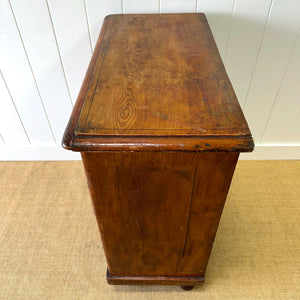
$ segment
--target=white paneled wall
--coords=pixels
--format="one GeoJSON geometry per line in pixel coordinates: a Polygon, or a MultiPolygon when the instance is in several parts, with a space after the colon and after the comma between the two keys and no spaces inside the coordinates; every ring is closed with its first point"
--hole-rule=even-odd
{"type": "Polygon", "coordinates": [[[122,1],[123,13],[159,13],[159,7],[160,1],[156,0],[149,0],[145,1],[139,0],[141,1],[133,0],[124,0],[122,1]]]}
{"type": "Polygon", "coordinates": [[[250,126],[257,146],[254,153],[241,156],[245,158],[268,159],[300,158],[300,1],[295,0],[104,0],[0,0],[0,102],[0,160],[43,159],[79,159],[79,154],[62,150],[60,146],[62,135],[74,104],[84,76],[104,18],[108,14],[136,13],[204,12],[207,17],[228,73],[250,126]]]}
{"type": "MultiPolygon", "coordinates": [[[[258,55],[256,64],[251,79],[244,106],[245,113],[249,121],[254,138],[257,143],[264,143],[263,137],[265,132],[271,124],[269,121],[271,114],[276,113],[273,109],[275,103],[279,100],[278,95],[282,89],[284,79],[292,66],[291,59],[295,50],[300,24],[300,4],[298,0],[289,0],[279,1],[274,0],[268,20],[265,26],[263,38],[258,55]]],[[[286,103],[285,110],[290,109],[288,104],[293,100],[285,97],[284,102],[286,103]]],[[[277,143],[286,142],[277,137],[272,142],[277,143]]],[[[300,85],[300,78],[299,69],[296,79],[300,85]]],[[[300,96],[298,93],[298,108],[299,110],[300,96]]],[[[293,114],[293,111],[289,111],[290,118],[293,114]]],[[[281,126],[286,126],[285,122],[282,122],[281,126]]],[[[294,120],[287,120],[287,122],[294,122],[294,120]]],[[[275,134],[276,128],[273,129],[275,134]]],[[[300,55],[299,51],[296,55],[300,55]]],[[[282,114],[278,110],[277,113],[282,114]]]]}

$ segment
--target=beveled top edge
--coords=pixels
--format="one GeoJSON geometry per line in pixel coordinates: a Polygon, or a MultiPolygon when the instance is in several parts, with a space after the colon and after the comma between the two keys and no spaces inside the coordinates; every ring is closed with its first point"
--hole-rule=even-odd
{"type": "Polygon", "coordinates": [[[254,142],[252,137],[226,137],[214,138],[184,137],[180,138],[174,137],[137,137],[139,138],[133,137],[128,138],[120,137],[99,137],[95,138],[75,137],[67,142],[69,144],[63,143],[63,148],[70,150],[83,152],[88,151],[176,151],[199,152],[251,152],[254,148],[254,142]]]}
{"type": "MultiPolygon", "coordinates": [[[[116,136],[103,136],[75,135],[75,129],[77,124],[81,109],[84,103],[86,92],[89,88],[89,84],[99,52],[104,33],[104,28],[110,17],[118,15],[123,16],[122,14],[112,14],[105,17],[99,37],[91,60],[77,99],[63,137],[62,142],[63,148],[74,151],[109,151],[111,146],[111,151],[134,151],[135,148],[138,151],[191,151],[206,152],[211,151],[244,152],[251,152],[254,148],[254,142],[250,130],[246,134],[238,136],[237,135],[229,136],[187,136],[175,136],[171,137],[157,136],[124,136],[120,137],[116,136]]],[[[184,14],[193,14],[204,15],[204,13],[181,13],[184,14]]],[[[176,15],[173,13],[166,13],[166,15],[176,15]]],[[[127,14],[131,16],[136,14],[127,14]]]]}

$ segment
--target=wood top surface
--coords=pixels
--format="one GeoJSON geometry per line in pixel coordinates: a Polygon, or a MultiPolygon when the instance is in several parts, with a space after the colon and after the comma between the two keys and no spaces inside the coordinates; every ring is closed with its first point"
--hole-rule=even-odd
{"type": "Polygon", "coordinates": [[[101,144],[101,138],[119,138],[134,144],[130,139],[140,137],[145,139],[150,138],[236,138],[247,139],[253,143],[249,129],[223,65],[205,15],[199,14],[149,14],[111,15],[106,18],[84,82],[68,126],[63,143],[66,148],[72,148],[70,141],[84,140],[85,144],[101,144]]]}

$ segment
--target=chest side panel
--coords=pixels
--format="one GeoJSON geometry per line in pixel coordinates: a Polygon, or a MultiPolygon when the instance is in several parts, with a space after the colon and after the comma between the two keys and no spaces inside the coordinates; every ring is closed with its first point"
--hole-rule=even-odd
{"type": "Polygon", "coordinates": [[[149,276],[168,275],[176,274],[177,262],[182,253],[184,245],[191,197],[193,189],[196,161],[196,154],[180,153],[98,153],[83,153],[82,156],[99,227],[111,275],[140,275],[145,274],[149,276]]]}

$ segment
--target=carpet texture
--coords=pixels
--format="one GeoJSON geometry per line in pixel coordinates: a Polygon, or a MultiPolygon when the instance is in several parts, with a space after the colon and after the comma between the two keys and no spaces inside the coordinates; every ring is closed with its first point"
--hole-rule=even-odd
{"type": "Polygon", "coordinates": [[[94,215],[92,209],[83,169],[81,162],[0,162],[0,299],[181,299],[300,299],[300,161],[242,161],[238,163],[217,234],[207,271],[205,284],[190,291],[184,291],[175,286],[108,286],[105,279],[106,264],[94,215]]]}

